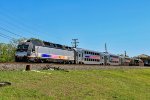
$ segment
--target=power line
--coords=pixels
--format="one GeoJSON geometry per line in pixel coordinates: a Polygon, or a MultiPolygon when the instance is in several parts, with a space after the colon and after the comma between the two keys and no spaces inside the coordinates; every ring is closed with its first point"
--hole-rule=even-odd
{"type": "Polygon", "coordinates": [[[0,30],[3,30],[10,33],[19,37],[23,38],[23,36],[22,36],[10,31],[11,30],[8,30],[0,26],[0,30]]]}
{"type": "Polygon", "coordinates": [[[105,52],[108,53],[107,48],[107,44],[105,42],[105,52]]]}
{"type": "MultiPolygon", "coordinates": [[[[14,13],[10,12],[10,10],[7,9],[4,9],[4,8],[1,7],[2,9],[0,9],[3,14],[3,15],[1,14],[3,16],[6,18],[7,17],[7,19],[11,19],[12,22],[12,19],[15,20],[15,23],[18,22],[17,24],[21,24],[19,25],[20,28],[19,29],[21,28],[20,26],[24,27],[22,29],[35,36],[39,36],[39,34],[34,34],[34,33],[29,32],[28,30],[25,30],[25,26],[27,29],[30,29],[33,30],[34,32],[35,30],[33,30],[33,28],[31,29],[32,28],[27,25],[26,24],[22,23],[23,18],[21,18],[21,21],[18,21],[18,16],[17,17],[14,15],[14,13]],[[5,10],[6,12],[3,11],[5,10]],[[4,10],[2,10],[3,8],[4,10]],[[6,12],[7,12],[7,13],[6,12]],[[8,13],[9,12],[9,13],[8,13]],[[16,19],[17,18],[17,19],[16,19]],[[24,29],[23,29],[24,28],[24,29]]],[[[38,31],[39,32],[39,30],[36,29],[36,31],[38,31]]],[[[60,37],[55,37],[55,38],[60,38],[60,37]]],[[[44,34],[41,34],[47,36],[47,35],[44,34]]],[[[45,32],[41,32],[41,33],[45,33],[45,32]]],[[[48,34],[47,32],[46,34],[48,34]]],[[[10,24],[10,22],[9,23],[10,24]]],[[[8,22],[8,21],[7,21],[8,22]]],[[[37,25],[37,24],[36,24],[37,25]]],[[[14,26],[14,25],[13,25],[14,26]]],[[[16,26],[16,25],[15,25],[16,26]]],[[[18,27],[18,26],[17,26],[18,27]]],[[[35,29],[35,28],[34,28],[35,29]]]]}
{"type": "Polygon", "coordinates": [[[6,21],[2,20],[4,21],[5,25],[6,26],[7,26],[6,23],[9,25],[10,25],[20,30],[25,31],[30,35],[34,35],[35,36],[36,35],[37,37],[37,34],[32,33],[26,30],[20,26],[18,26],[18,25],[8,21],[9,20],[4,20],[6,21]]]}
{"type": "Polygon", "coordinates": [[[0,35],[1,37],[13,40],[14,38],[4,34],[0,32],[0,35]]]}
{"type": "Polygon", "coordinates": [[[8,24],[8,25],[15,26],[15,27],[18,27],[18,29],[21,29],[21,30],[25,31],[31,35],[32,34],[32,35],[37,36],[38,34],[35,34],[28,31],[28,30],[25,29],[25,28],[23,28],[24,26],[22,24],[21,25],[18,25],[18,23],[16,23],[18,21],[15,18],[11,17],[12,16],[5,13],[5,15],[3,11],[3,15],[1,14],[5,18],[6,18],[5,21],[3,20],[1,20],[8,24]],[[13,21],[15,20],[15,25],[14,22],[12,22],[13,21]],[[11,22],[9,21],[8,20],[11,20],[11,22]],[[23,27],[21,27],[22,25],[23,27]],[[6,19],[7,19],[7,20],[6,19]]]}
{"type": "Polygon", "coordinates": [[[77,46],[78,42],[79,44],[78,39],[72,39],[73,42],[71,42],[74,48],[77,48],[78,44],[77,46]]]}

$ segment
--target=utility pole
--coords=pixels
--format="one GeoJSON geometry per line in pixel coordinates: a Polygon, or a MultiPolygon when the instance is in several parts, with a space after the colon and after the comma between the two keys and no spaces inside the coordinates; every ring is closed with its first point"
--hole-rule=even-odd
{"type": "Polygon", "coordinates": [[[125,58],[127,55],[126,50],[125,52],[125,58]]]}
{"type": "Polygon", "coordinates": [[[107,48],[107,44],[105,42],[105,52],[108,53],[107,48]]]}
{"type": "Polygon", "coordinates": [[[78,39],[72,39],[73,42],[71,42],[74,48],[77,48],[78,44],[77,46],[78,42],[79,44],[78,39]]]}

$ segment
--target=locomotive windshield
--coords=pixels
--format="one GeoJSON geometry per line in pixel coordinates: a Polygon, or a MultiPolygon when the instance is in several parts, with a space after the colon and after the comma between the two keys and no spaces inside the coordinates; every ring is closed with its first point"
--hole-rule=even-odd
{"type": "Polygon", "coordinates": [[[18,45],[17,51],[27,51],[29,46],[30,45],[18,45]]]}

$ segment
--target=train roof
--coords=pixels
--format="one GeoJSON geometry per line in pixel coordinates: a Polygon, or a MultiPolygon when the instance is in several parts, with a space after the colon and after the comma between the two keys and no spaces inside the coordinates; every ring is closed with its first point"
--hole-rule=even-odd
{"type": "Polygon", "coordinates": [[[102,52],[106,55],[118,56],[119,58],[119,55],[114,54],[106,52],[102,52]]]}
{"type": "Polygon", "coordinates": [[[104,53],[102,52],[96,51],[87,49],[79,48],[74,48],[74,50],[79,50],[77,51],[82,50],[92,52],[100,53],[104,53]]]}
{"type": "Polygon", "coordinates": [[[30,39],[26,41],[28,42],[32,42],[34,45],[39,46],[44,46],[54,48],[68,50],[73,50],[73,47],[68,46],[55,43],[44,41],[37,39],[30,39]]]}

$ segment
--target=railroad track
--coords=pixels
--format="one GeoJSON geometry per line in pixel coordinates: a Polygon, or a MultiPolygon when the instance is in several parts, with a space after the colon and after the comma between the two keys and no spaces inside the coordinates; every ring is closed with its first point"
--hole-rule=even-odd
{"type": "Polygon", "coordinates": [[[29,65],[32,67],[30,68],[36,70],[47,69],[51,67],[64,69],[69,70],[82,70],[97,69],[107,69],[122,68],[150,68],[150,67],[140,66],[110,66],[94,65],[87,65],[81,64],[83,65],[79,64],[65,64],[49,63],[35,63],[19,62],[12,62],[8,63],[0,63],[0,70],[24,70],[28,64],[29,65]]]}

